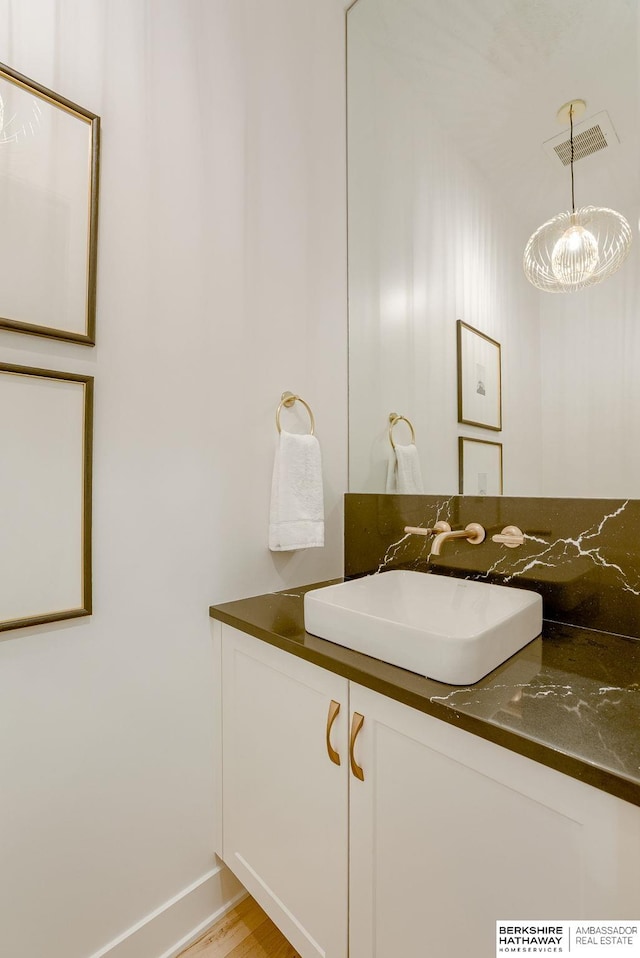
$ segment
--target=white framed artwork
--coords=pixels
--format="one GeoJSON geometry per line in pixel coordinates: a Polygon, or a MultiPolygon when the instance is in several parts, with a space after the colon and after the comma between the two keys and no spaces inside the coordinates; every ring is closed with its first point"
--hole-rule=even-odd
{"type": "Polygon", "coordinates": [[[459,437],[459,494],[464,495],[498,496],[503,494],[503,477],[502,444],[493,442],[465,437],[459,437]]]}
{"type": "Polygon", "coordinates": [[[0,584],[0,631],[91,614],[91,486],[93,377],[0,363],[0,584]]]}
{"type": "Polygon", "coordinates": [[[457,326],[458,391],[458,422],[478,426],[497,431],[502,430],[501,365],[501,348],[499,343],[458,319],[457,326]]]}
{"type": "Polygon", "coordinates": [[[0,220],[4,226],[0,234],[0,328],[87,345],[95,344],[98,201],[100,117],[3,64],[0,64],[0,220]]]}

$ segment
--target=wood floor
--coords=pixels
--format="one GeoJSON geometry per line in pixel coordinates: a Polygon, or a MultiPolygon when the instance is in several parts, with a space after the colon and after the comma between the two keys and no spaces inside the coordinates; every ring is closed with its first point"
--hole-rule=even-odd
{"type": "Polygon", "coordinates": [[[252,898],[247,897],[228,913],[202,937],[182,953],[178,958],[299,958],[298,954],[252,898]]]}

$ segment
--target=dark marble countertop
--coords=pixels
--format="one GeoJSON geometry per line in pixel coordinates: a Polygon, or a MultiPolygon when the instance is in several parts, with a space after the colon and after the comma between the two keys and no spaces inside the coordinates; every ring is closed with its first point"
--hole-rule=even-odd
{"type": "Polygon", "coordinates": [[[607,792],[640,807],[640,640],[546,622],[542,635],[480,681],[469,687],[445,685],[342,647],[305,632],[302,597],[307,590],[329,583],[321,583],[212,606],[210,616],[333,672],[607,792]]]}

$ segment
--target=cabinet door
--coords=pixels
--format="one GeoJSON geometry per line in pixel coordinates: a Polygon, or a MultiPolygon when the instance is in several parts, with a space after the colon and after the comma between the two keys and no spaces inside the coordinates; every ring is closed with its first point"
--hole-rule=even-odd
{"type": "Polygon", "coordinates": [[[348,893],[348,763],[347,759],[348,681],[331,673],[226,626],[222,634],[223,816],[223,859],[304,958],[346,958],[348,938],[347,921],[348,893]],[[341,706],[331,730],[330,746],[337,750],[340,766],[330,759],[326,736],[332,701],[341,706]]]}
{"type": "Polygon", "coordinates": [[[502,919],[630,919],[636,913],[640,890],[640,809],[362,687],[351,685],[350,709],[365,717],[354,748],[355,760],[364,770],[364,782],[351,776],[350,958],[390,958],[437,955],[453,958],[487,958],[495,954],[495,921],[502,919]]]}

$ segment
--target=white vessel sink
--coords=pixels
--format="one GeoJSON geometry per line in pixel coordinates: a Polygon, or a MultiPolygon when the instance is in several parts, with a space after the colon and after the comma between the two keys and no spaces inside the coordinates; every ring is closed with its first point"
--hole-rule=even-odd
{"type": "Polygon", "coordinates": [[[542,598],[536,592],[434,574],[395,570],[309,591],[304,596],[305,627],[308,632],[346,647],[439,681],[456,685],[473,684],[539,635],[542,627],[542,598]]]}

